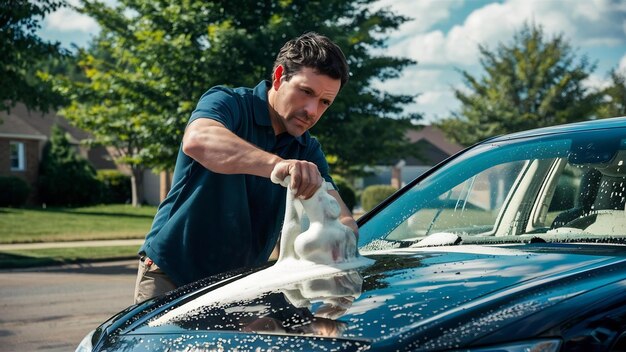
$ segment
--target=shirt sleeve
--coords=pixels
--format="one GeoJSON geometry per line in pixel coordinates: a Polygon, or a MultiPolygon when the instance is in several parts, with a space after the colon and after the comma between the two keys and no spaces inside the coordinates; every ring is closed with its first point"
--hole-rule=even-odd
{"type": "Polygon", "coordinates": [[[236,97],[232,90],[225,87],[218,86],[210,89],[202,95],[195,109],[192,113],[190,118],[188,124],[199,118],[209,118],[217,121],[223,124],[228,129],[234,132],[239,127],[241,115],[239,112],[239,105],[236,97]]]}
{"type": "Polygon", "coordinates": [[[311,137],[307,146],[307,155],[305,159],[316,164],[321,175],[326,181],[331,183],[336,191],[338,189],[332,178],[330,174],[330,168],[326,160],[325,154],[322,152],[321,145],[317,139],[313,137],[311,137]]]}

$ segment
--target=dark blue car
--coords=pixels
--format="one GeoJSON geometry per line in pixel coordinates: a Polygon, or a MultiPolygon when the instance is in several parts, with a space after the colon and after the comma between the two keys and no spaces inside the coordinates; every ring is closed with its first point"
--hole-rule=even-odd
{"type": "Polygon", "coordinates": [[[130,308],[111,318],[84,339],[78,350],[111,351],[549,351],[626,351],[626,118],[614,118],[516,133],[487,140],[460,153],[425,173],[359,219],[361,260],[331,266],[302,263],[295,267],[264,266],[210,277],[130,308]]]}

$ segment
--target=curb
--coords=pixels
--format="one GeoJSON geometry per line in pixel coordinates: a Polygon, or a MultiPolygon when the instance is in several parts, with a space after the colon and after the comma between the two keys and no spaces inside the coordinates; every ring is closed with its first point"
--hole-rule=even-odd
{"type": "Polygon", "coordinates": [[[127,240],[104,240],[82,241],[49,242],[33,243],[0,244],[0,251],[21,250],[36,249],[59,248],[91,247],[104,246],[123,246],[136,245],[140,246],[144,243],[144,239],[129,239],[127,240]]]}
{"type": "Polygon", "coordinates": [[[48,264],[41,266],[16,267],[12,268],[0,268],[0,273],[25,272],[42,272],[47,271],[70,270],[99,267],[126,265],[137,265],[138,257],[134,255],[134,257],[101,258],[100,259],[75,261],[70,263],[48,264]]]}

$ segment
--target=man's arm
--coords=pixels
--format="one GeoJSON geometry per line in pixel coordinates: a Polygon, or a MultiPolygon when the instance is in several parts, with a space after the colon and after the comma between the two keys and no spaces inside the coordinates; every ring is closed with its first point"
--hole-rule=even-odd
{"type": "Polygon", "coordinates": [[[265,177],[269,178],[272,171],[276,168],[278,176],[284,179],[287,175],[291,176],[291,188],[296,190],[296,196],[301,196],[305,198],[310,198],[321,184],[323,180],[316,165],[307,161],[290,159],[286,160],[276,155],[264,151],[234,134],[218,121],[208,118],[199,118],[188,124],[183,137],[183,152],[211,171],[224,174],[247,174],[265,177]]]}

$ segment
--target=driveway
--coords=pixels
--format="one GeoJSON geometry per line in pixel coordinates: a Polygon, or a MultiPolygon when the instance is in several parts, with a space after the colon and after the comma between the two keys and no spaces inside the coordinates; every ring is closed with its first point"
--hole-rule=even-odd
{"type": "Polygon", "coordinates": [[[21,270],[0,271],[0,351],[73,351],[86,334],[111,316],[130,305],[132,301],[137,264],[136,260],[116,262],[84,264],[21,270]]]}

